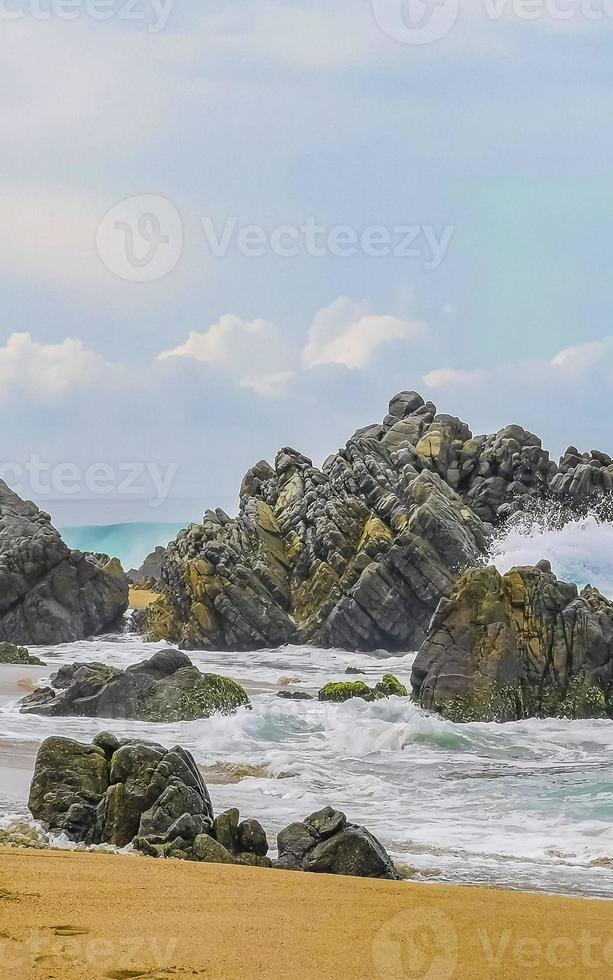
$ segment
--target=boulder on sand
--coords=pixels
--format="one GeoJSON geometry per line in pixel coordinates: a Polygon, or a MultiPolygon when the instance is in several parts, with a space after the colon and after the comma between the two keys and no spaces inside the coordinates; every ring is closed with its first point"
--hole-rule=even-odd
{"type": "Polygon", "coordinates": [[[329,806],[308,816],[304,821],[291,824],[278,834],[278,858],[274,863],[274,867],[285,870],[390,879],[399,879],[398,874],[391,859],[380,842],[365,828],[349,823],[345,814],[329,806]]]}
{"type": "Polygon", "coordinates": [[[545,560],[534,567],[516,567],[503,576],[494,568],[471,569],[460,577],[450,598],[441,601],[413,667],[412,686],[421,705],[455,721],[506,721],[530,717],[598,718],[613,717],[613,604],[589,585],[580,593],[575,585],[558,581],[545,560]]]}
{"type": "Polygon", "coordinates": [[[129,667],[124,671],[102,664],[75,664],[61,667],[50,679],[50,687],[38,689],[21,701],[21,712],[49,716],[79,716],[166,722],[186,721],[204,718],[216,713],[227,714],[250,702],[242,686],[229,678],[203,673],[181,651],[166,649],[155,654],[150,659],[129,667]]]}
{"type": "Polygon", "coordinates": [[[167,750],[160,745],[135,739],[121,741],[109,732],[99,734],[89,746],[59,736],[47,739],[39,748],[29,796],[29,809],[48,832],[65,834],[72,840],[88,845],[109,844],[120,848],[130,844],[147,855],[202,861],[270,866],[266,834],[256,820],[240,821],[238,809],[215,818],[207,788],[191,754],[179,746],[167,750]]]}

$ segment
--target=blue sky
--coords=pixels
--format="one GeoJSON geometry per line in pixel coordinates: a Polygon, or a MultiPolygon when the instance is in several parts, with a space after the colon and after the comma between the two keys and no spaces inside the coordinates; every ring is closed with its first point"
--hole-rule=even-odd
{"type": "Polygon", "coordinates": [[[250,464],[289,443],[320,461],[360,425],[381,418],[394,391],[414,387],[481,433],[515,421],[539,433],[555,454],[570,443],[613,450],[613,329],[610,324],[610,259],[613,216],[611,22],[596,0],[543,4],[528,20],[519,0],[508,1],[501,17],[493,16],[491,0],[459,0],[457,19],[445,37],[420,46],[390,37],[380,26],[382,15],[398,21],[401,4],[419,15],[421,0],[364,0],[200,3],[175,0],[163,25],[149,0],[138,0],[136,20],[125,20],[120,0],[108,22],[89,16],[92,0],[74,0],[75,20],[62,19],[61,0],[48,0],[52,15],[43,20],[32,0],[13,0],[22,15],[1,25],[5,39],[0,100],[3,173],[0,187],[2,310],[0,397],[4,403],[3,454],[6,480],[34,497],[27,466],[36,457],[56,474],[37,496],[61,524],[194,519],[207,505],[234,508],[239,480],[250,464]],[[214,255],[203,221],[210,229],[254,227],[263,255],[232,242],[224,255],[214,255]],[[359,236],[374,227],[387,241],[379,254],[335,255],[334,234],[359,236]],[[301,230],[307,221],[325,228],[323,254],[312,255],[301,230]],[[276,254],[269,237],[282,227],[298,254],[276,254]],[[100,463],[108,472],[104,492],[85,473],[100,463]],[[162,237],[153,265],[146,264],[149,234],[162,237]],[[126,266],[126,228],[141,262],[126,266]],[[158,220],[138,239],[141,213],[158,220]],[[412,254],[398,254],[402,235],[412,237],[412,254]],[[73,467],[73,482],[56,477],[61,466],[73,467]]]}

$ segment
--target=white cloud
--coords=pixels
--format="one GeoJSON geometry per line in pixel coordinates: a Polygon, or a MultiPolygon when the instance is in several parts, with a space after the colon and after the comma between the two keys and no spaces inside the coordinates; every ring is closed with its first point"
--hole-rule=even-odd
{"type": "Polygon", "coordinates": [[[161,352],[159,356],[160,361],[176,357],[190,358],[210,365],[220,370],[241,387],[249,388],[261,395],[275,397],[285,395],[289,381],[293,378],[292,360],[293,356],[284,334],[274,323],[261,319],[248,321],[231,314],[226,314],[204,332],[191,331],[185,343],[173,349],[161,352]]]}
{"type": "Polygon", "coordinates": [[[547,448],[557,453],[570,443],[611,451],[610,418],[613,411],[613,336],[601,340],[588,342],[564,349],[551,358],[511,361],[486,368],[471,370],[439,368],[424,375],[422,380],[439,405],[439,410],[458,415],[468,421],[474,431],[491,432],[511,423],[517,423],[542,437],[547,448]]]}
{"type": "Polygon", "coordinates": [[[613,352],[613,338],[609,337],[599,341],[589,342],[564,349],[551,360],[551,366],[570,379],[575,378],[577,379],[611,359],[613,352]]]}
{"type": "Polygon", "coordinates": [[[597,378],[604,382],[613,381],[613,336],[597,341],[591,341],[564,349],[549,360],[531,360],[510,362],[496,365],[491,368],[471,371],[447,367],[434,369],[423,376],[424,383],[432,391],[454,391],[481,386],[483,390],[498,386],[524,385],[545,386],[562,385],[587,388],[597,378]]]}
{"type": "Polygon", "coordinates": [[[423,376],[423,381],[430,390],[443,389],[451,387],[477,384],[483,379],[483,373],[478,371],[472,372],[448,368],[435,369],[423,376]]]}
{"type": "Polygon", "coordinates": [[[80,340],[69,338],[58,344],[41,344],[34,341],[29,333],[13,333],[8,339],[6,345],[0,348],[0,393],[2,397],[19,391],[36,401],[54,401],[77,388],[108,380],[113,369],[100,355],[85,348],[80,340]]]}
{"type": "Polygon", "coordinates": [[[402,320],[389,315],[379,316],[370,313],[365,304],[359,304],[346,297],[342,297],[316,315],[309,331],[308,343],[302,352],[302,362],[306,369],[328,364],[336,364],[352,369],[366,369],[379,347],[394,341],[417,340],[429,331],[425,323],[402,320]]]}

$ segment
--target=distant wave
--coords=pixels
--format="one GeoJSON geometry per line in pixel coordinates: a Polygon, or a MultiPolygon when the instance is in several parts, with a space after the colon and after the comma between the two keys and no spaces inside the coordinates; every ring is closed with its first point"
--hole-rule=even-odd
{"type": "Polygon", "coordinates": [[[71,527],[59,529],[69,547],[82,551],[104,553],[120,559],[125,569],[138,568],[147,556],[159,545],[166,546],[186,524],[177,523],[130,523],[112,525],[71,527]]]}

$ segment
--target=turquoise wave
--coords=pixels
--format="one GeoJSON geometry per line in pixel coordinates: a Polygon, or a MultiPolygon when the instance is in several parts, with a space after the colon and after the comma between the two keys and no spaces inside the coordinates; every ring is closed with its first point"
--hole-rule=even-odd
{"type": "Polygon", "coordinates": [[[159,545],[166,546],[186,524],[175,523],[129,523],[112,525],[71,527],[60,529],[63,538],[71,548],[86,552],[104,553],[120,559],[124,569],[138,568],[147,556],[159,545]]]}

